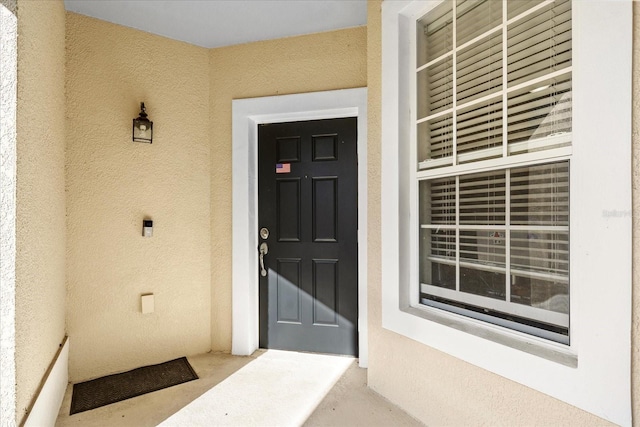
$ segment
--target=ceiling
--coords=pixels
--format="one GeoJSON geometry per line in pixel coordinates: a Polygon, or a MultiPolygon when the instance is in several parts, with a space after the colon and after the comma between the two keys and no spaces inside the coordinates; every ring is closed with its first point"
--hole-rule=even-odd
{"type": "Polygon", "coordinates": [[[333,30],[344,28],[366,25],[367,0],[64,0],[66,10],[200,46],[210,48],[333,30]]]}

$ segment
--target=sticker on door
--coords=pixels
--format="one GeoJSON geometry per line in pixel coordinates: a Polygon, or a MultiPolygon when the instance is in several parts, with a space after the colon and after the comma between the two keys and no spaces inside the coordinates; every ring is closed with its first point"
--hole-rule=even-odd
{"type": "Polygon", "coordinates": [[[278,173],[290,173],[290,163],[277,163],[276,166],[275,172],[278,173]]]}

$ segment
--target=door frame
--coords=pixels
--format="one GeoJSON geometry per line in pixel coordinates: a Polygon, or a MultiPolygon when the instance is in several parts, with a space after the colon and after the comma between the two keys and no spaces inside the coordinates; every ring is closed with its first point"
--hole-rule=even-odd
{"type": "Polygon", "coordinates": [[[367,295],[367,88],[359,88],[276,96],[235,100],[232,101],[232,355],[251,355],[259,346],[258,245],[258,135],[257,128],[258,124],[350,117],[357,117],[358,205],[358,307],[359,361],[360,367],[367,367],[368,360],[367,295]]]}

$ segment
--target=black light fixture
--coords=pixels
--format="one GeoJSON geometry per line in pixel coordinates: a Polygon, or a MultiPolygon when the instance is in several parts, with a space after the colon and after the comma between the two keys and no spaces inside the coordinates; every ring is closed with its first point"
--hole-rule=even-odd
{"type": "Polygon", "coordinates": [[[146,114],[144,102],[141,102],[140,107],[141,110],[138,118],[133,119],[133,141],[135,142],[152,143],[152,134],[153,122],[148,119],[146,114]]]}

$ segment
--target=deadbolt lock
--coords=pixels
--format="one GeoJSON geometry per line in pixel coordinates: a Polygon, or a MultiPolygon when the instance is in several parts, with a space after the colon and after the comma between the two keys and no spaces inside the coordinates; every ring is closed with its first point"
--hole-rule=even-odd
{"type": "Polygon", "coordinates": [[[260,229],[260,237],[265,240],[269,237],[269,230],[266,228],[264,227],[260,229]]]}

